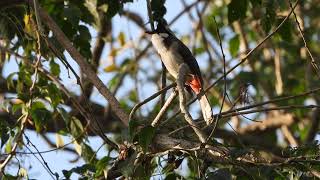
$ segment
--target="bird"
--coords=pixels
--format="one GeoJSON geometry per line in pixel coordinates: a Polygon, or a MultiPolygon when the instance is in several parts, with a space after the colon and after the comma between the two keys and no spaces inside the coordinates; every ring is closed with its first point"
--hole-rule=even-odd
{"type": "MultiPolygon", "coordinates": [[[[180,65],[184,63],[188,66],[189,72],[187,75],[185,84],[187,90],[193,92],[198,95],[203,91],[203,79],[197,61],[187,46],[175,36],[173,32],[169,29],[168,25],[165,20],[161,21],[158,21],[156,29],[152,31],[146,31],[146,33],[151,35],[151,41],[153,46],[156,50],[169,73],[171,75],[177,80],[180,65]]],[[[204,92],[203,95],[198,97],[203,117],[207,125],[211,124],[213,120],[212,110],[208,100],[204,92]]]]}

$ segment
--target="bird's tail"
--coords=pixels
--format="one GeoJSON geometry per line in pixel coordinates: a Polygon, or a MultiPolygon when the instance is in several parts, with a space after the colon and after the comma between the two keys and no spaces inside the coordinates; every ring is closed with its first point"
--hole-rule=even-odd
{"type": "Polygon", "coordinates": [[[199,100],[202,113],[204,119],[207,125],[210,125],[213,121],[213,119],[212,110],[208,100],[205,94],[203,95],[199,98],[197,99],[199,100]]]}

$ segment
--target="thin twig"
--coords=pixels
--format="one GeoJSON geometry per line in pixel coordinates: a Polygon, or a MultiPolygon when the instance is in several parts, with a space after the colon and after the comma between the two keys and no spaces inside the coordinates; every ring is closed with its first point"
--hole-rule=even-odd
{"type": "Polygon", "coordinates": [[[292,7],[292,5],[291,0],[288,0],[290,7],[295,19],[296,23],[298,27],[299,32],[304,43],[304,47],[305,47],[311,59],[311,64],[319,78],[320,78],[320,70],[309,48],[308,47],[308,46],[304,37],[304,35],[301,27],[296,14],[294,10],[295,7],[298,1],[296,3],[294,7],[292,7]]]}
{"type": "Polygon", "coordinates": [[[0,172],[4,172],[4,170],[8,163],[9,163],[13,156],[15,156],[16,153],[15,152],[18,147],[18,142],[19,144],[20,139],[25,128],[27,122],[28,116],[29,113],[27,112],[28,113],[24,114],[22,119],[21,126],[16,136],[15,137],[16,142],[15,143],[12,148],[9,154],[6,158],[0,165],[0,172]]]}
{"type": "Polygon", "coordinates": [[[158,96],[163,92],[168,90],[176,86],[176,83],[173,83],[155,93],[146,99],[139,103],[134,106],[130,113],[129,117],[129,121],[131,121],[132,120],[135,113],[137,109],[148,102],[152,100],[158,96]]]}
{"type": "MultiPolygon", "coordinates": [[[[320,106],[318,105],[289,105],[287,106],[281,106],[277,107],[265,108],[255,110],[241,111],[234,112],[224,115],[221,114],[221,117],[224,118],[228,118],[234,116],[249,114],[261,112],[265,112],[279,110],[285,110],[302,109],[309,109],[320,108],[320,106]]],[[[214,115],[216,116],[219,114],[214,115]]]]}
{"type": "Polygon", "coordinates": [[[226,61],[225,56],[222,45],[222,42],[219,30],[218,25],[214,17],[213,18],[214,22],[216,26],[216,32],[218,36],[219,44],[223,60],[223,71],[224,77],[223,75],[224,83],[224,90],[223,97],[221,105],[219,112],[219,114],[215,119],[213,126],[213,128],[211,132],[206,141],[206,143],[210,140],[213,135],[214,132],[216,128],[221,114],[223,109],[225,100],[227,95],[227,90],[226,77],[227,79],[226,70],[226,61]]]}
{"type": "MultiPolygon", "coordinates": [[[[42,160],[42,161],[46,168],[50,173],[52,175],[56,177],[56,179],[59,179],[59,177],[58,173],[53,173],[53,172],[49,166],[48,164],[43,157],[41,153],[39,153],[39,151],[35,145],[31,142],[28,136],[27,137],[25,133],[23,133],[23,134],[27,141],[27,144],[31,144],[31,145],[36,151],[42,160]]],[[[34,154],[33,154],[34,156],[36,155],[34,154]]]]}
{"type": "Polygon", "coordinates": [[[152,121],[151,126],[156,127],[158,125],[164,114],[168,109],[170,105],[173,101],[174,99],[177,95],[177,90],[174,90],[168,98],[164,105],[163,105],[161,109],[154,120],[152,121]]]}

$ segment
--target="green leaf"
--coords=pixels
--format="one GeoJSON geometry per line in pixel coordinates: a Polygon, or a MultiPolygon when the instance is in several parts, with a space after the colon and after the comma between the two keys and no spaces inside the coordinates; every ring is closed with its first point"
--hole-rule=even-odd
{"type": "Polygon", "coordinates": [[[73,136],[73,137],[77,139],[77,142],[81,142],[83,134],[84,129],[80,120],[73,116],[71,119],[70,123],[70,127],[69,125],[71,133],[73,136]]]}
{"type": "Polygon", "coordinates": [[[199,55],[205,52],[205,48],[202,46],[198,46],[200,47],[196,47],[194,51],[195,55],[199,55]]]}
{"type": "Polygon", "coordinates": [[[71,123],[70,122],[70,118],[69,115],[65,110],[64,108],[59,108],[58,106],[57,110],[59,114],[60,114],[62,118],[65,122],[67,124],[71,123]]]}
{"type": "Polygon", "coordinates": [[[17,104],[13,104],[12,106],[12,110],[11,108],[12,114],[13,114],[18,111],[18,110],[23,108],[24,107],[24,103],[19,103],[17,104]]]}
{"type": "Polygon", "coordinates": [[[262,0],[250,0],[251,3],[253,7],[257,6],[262,4],[262,0]]]}
{"type": "Polygon", "coordinates": [[[95,176],[97,177],[102,175],[103,171],[104,170],[105,170],[109,163],[111,159],[109,156],[106,156],[104,157],[98,161],[97,162],[95,165],[96,171],[97,169],[95,176]]]}
{"type": "Polygon", "coordinates": [[[91,40],[91,35],[89,30],[86,26],[82,25],[80,25],[78,30],[80,35],[81,40],[85,42],[87,42],[91,40]]]}
{"type": "Polygon", "coordinates": [[[154,127],[150,126],[147,126],[145,127],[140,131],[139,136],[139,143],[143,150],[144,151],[146,152],[150,143],[151,143],[156,129],[154,127]]]}
{"type": "Polygon", "coordinates": [[[175,180],[179,178],[179,176],[172,172],[173,173],[168,173],[170,174],[166,175],[165,180],[175,180]]]}
{"type": "Polygon", "coordinates": [[[2,150],[2,148],[6,143],[8,140],[10,136],[9,135],[6,131],[2,130],[0,131],[1,133],[0,132],[1,136],[1,143],[0,147],[2,150]]]}
{"type": "Polygon", "coordinates": [[[61,92],[60,91],[56,86],[56,85],[51,83],[50,84],[49,83],[47,87],[48,93],[48,95],[51,101],[53,108],[56,108],[60,102],[62,98],[61,92]]]}
{"type": "Polygon", "coordinates": [[[248,0],[232,0],[228,5],[228,20],[229,24],[237,20],[242,19],[246,17],[246,13],[248,5],[248,0]]]}
{"type": "MultiPolygon", "coordinates": [[[[285,21],[280,28],[278,32],[280,35],[281,39],[285,41],[290,42],[292,41],[292,30],[291,32],[292,26],[290,21],[289,19],[285,21]]],[[[284,19],[285,18],[280,18],[282,19],[278,19],[278,23],[280,24],[284,19]]]]}
{"type": "MultiPolygon", "coordinates": [[[[13,138],[9,138],[9,142],[6,143],[5,150],[6,153],[10,153],[12,150],[12,142],[13,138]]],[[[7,139],[7,141],[8,141],[8,140],[7,139]]]]}
{"type": "Polygon", "coordinates": [[[84,165],[73,168],[69,170],[62,170],[62,172],[66,179],[70,179],[70,178],[72,174],[72,173],[76,173],[80,175],[82,175],[86,173],[87,172],[95,172],[95,168],[94,165],[90,164],[84,164],[84,165]]]}
{"type": "Polygon", "coordinates": [[[81,148],[82,146],[82,158],[83,158],[85,162],[93,164],[95,164],[96,160],[96,155],[95,153],[90,146],[85,143],[82,143],[81,148]]]}
{"type": "Polygon", "coordinates": [[[229,50],[232,56],[233,57],[234,57],[238,54],[240,43],[239,35],[235,35],[234,37],[230,39],[229,44],[229,50]]]}
{"type": "Polygon", "coordinates": [[[82,25],[80,25],[78,30],[78,34],[74,37],[74,41],[75,45],[82,55],[87,58],[91,58],[91,46],[90,42],[91,38],[91,35],[87,27],[82,25]]]}
{"type": "Polygon", "coordinates": [[[59,76],[60,72],[60,67],[57,63],[56,64],[54,60],[51,60],[49,66],[50,64],[50,72],[55,76],[59,76]]]}
{"type": "Polygon", "coordinates": [[[114,16],[122,9],[122,3],[121,5],[119,0],[109,0],[107,1],[108,9],[107,7],[106,17],[111,19],[114,16]]]}
{"type": "Polygon", "coordinates": [[[227,180],[231,180],[232,178],[230,171],[226,168],[222,168],[224,169],[219,169],[213,172],[211,172],[207,174],[207,178],[205,179],[216,179],[227,180]]]}
{"type": "Polygon", "coordinates": [[[77,6],[73,5],[71,6],[65,7],[63,11],[63,17],[66,17],[68,21],[72,24],[73,27],[77,27],[80,21],[81,12],[79,8],[77,6]]]}
{"type": "Polygon", "coordinates": [[[276,14],[275,10],[276,10],[275,4],[273,0],[268,0],[268,1],[264,3],[265,7],[265,13],[261,20],[261,22],[263,29],[266,32],[264,33],[268,33],[270,30],[272,26],[275,22],[276,18],[276,14]]]}
{"type": "Polygon", "coordinates": [[[14,72],[10,74],[7,78],[7,85],[8,89],[14,88],[15,87],[14,78],[13,80],[14,75],[15,75],[19,74],[16,72],[14,72]]]}
{"type": "Polygon", "coordinates": [[[134,118],[133,120],[129,121],[129,137],[130,141],[134,141],[133,140],[136,134],[139,124],[134,118]]]}
{"type": "Polygon", "coordinates": [[[10,111],[10,109],[11,105],[10,100],[6,99],[7,100],[3,100],[0,104],[0,111],[2,111],[2,110],[7,112],[8,114],[10,111]]]}
{"type": "Polygon", "coordinates": [[[130,91],[129,96],[129,100],[135,103],[138,102],[137,92],[135,90],[131,90],[133,91],[130,91]]]}
{"type": "Polygon", "coordinates": [[[33,103],[31,109],[31,115],[33,122],[34,120],[36,131],[39,132],[42,130],[42,129],[51,118],[51,113],[46,109],[44,104],[42,103],[43,102],[37,101],[33,103]]]}
{"type": "MultiPolygon", "coordinates": [[[[31,77],[31,73],[28,71],[31,69],[26,69],[28,68],[23,66],[20,69],[19,73],[18,71],[18,79],[21,84],[22,86],[22,84],[26,84],[27,86],[31,86],[33,82],[31,77]]],[[[22,89],[19,90],[22,91],[23,91],[23,87],[22,89]]]]}

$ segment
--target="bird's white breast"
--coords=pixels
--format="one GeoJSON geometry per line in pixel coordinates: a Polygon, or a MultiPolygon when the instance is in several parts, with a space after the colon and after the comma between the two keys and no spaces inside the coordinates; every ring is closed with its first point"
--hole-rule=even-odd
{"type": "Polygon", "coordinates": [[[170,74],[176,78],[177,78],[178,73],[179,65],[183,63],[183,59],[182,58],[177,52],[177,45],[179,45],[175,42],[171,42],[173,43],[168,47],[167,48],[164,42],[165,34],[153,34],[151,38],[152,43],[155,48],[160,56],[163,62],[170,74]]]}

